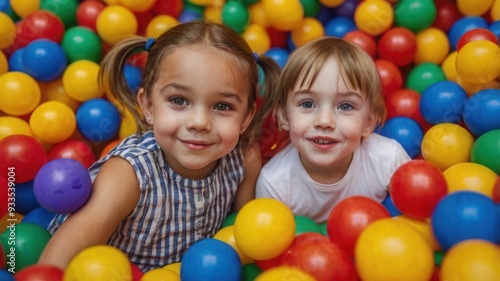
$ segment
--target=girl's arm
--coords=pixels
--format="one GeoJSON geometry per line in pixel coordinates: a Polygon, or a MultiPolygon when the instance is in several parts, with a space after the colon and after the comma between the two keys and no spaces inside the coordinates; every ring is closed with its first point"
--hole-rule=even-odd
{"type": "Polygon", "coordinates": [[[39,264],[49,264],[65,269],[73,257],[83,250],[91,246],[101,244],[106,244],[108,240],[119,224],[136,206],[140,197],[140,193],[138,181],[134,170],[130,163],[123,158],[113,157],[104,163],[98,175],[94,181],[90,198],[84,206],[74,213],[72,213],[54,234],[46,246],[39,259],[39,264]]]}
{"type": "Polygon", "coordinates": [[[262,164],[260,152],[258,145],[254,145],[249,149],[248,149],[244,156],[244,161],[245,175],[243,180],[239,186],[238,189],[235,200],[232,207],[234,211],[238,211],[245,204],[255,198],[255,188],[262,164]]]}

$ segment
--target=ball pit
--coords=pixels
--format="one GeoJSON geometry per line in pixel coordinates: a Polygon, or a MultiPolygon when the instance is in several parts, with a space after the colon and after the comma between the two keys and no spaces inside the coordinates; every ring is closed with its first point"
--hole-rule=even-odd
{"type": "MultiPolygon", "coordinates": [[[[498,41],[500,34],[500,0],[475,1],[471,0],[246,0],[237,2],[212,0],[103,0],[0,0],[0,168],[16,165],[16,175],[18,208],[19,236],[27,243],[17,269],[31,266],[48,239],[47,233],[29,235],[31,223],[46,228],[53,213],[34,203],[29,186],[46,161],[67,158],[78,160],[85,168],[138,128],[129,115],[97,86],[98,63],[111,46],[123,38],[135,34],[154,37],[175,24],[202,18],[230,26],[246,40],[254,52],[270,56],[283,68],[293,49],[324,35],[336,36],[359,45],[375,60],[383,83],[388,122],[378,131],[400,142],[414,159],[422,158],[438,166],[447,182],[449,196],[433,212],[417,215],[420,219],[410,218],[400,214],[414,207],[410,199],[402,204],[400,194],[392,193],[382,204],[397,219],[419,230],[434,252],[445,251],[442,264],[437,262],[432,280],[461,278],[465,280],[500,279],[497,265],[499,261],[499,229],[491,229],[491,220],[483,215],[473,228],[483,229],[482,233],[470,231],[470,222],[463,212],[467,207],[498,212],[500,199],[500,110],[498,105],[500,84],[500,61],[498,41]],[[88,108],[96,100],[112,102],[102,114],[94,119],[88,108]],[[489,271],[477,271],[470,265],[480,261],[489,271]],[[461,198],[466,196],[473,206],[467,206],[461,198]]],[[[316,233],[320,227],[283,209],[269,211],[287,214],[286,224],[266,226],[256,224],[241,228],[241,220],[248,222],[259,213],[267,211],[261,204],[249,212],[243,212],[239,223],[232,225],[238,214],[233,212],[229,230],[219,234],[221,240],[236,247],[238,243],[253,256],[263,260],[254,260],[239,251],[244,280],[289,280],[292,271],[299,280],[313,280],[310,274],[300,269],[301,257],[294,268],[280,264],[281,254],[293,237],[301,233],[316,233]]],[[[371,250],[379,254],[359,253],[356,271],[365,280],[382,275],[382,279],[400,275],[398,266],[391,266],[389,271],[383,273],[382,266],[366,265],[373,256],[390,254],[394,249],[382,244],[383,236],[368,232],[371,250]]],[[[145,59],[142,52],[125,67],[128,86],[134,91],[138,89],[145,59]]],[[[406,271],[405,280],[418,277],[427,278],[432,266],[430,256],[418,254],[420,272],[406,271]]],[[[424,244],[409,234],[405,237],[395,229],[399,239],[413,251],[424,244]]],[[[102,261],[101,268],[125,270],[130,263],[123,261],[120,268],[108,261],[102,261]]],[[[9,225],[3,209],[6,193],[2,192],[1,232],[9,225]]],[[[407,252],[394,263],[404,265],[414,255],[407,252]]],[[[0,280],[15,280],[7,270],[0,270],[0,280]]],[[[162,271],[155,278],[152,273],[143,280],[162,278],[162,271]]],[[[86,269],[79,267],[78,277],[87,274],[86,269]]],[[[68,277],[75,273],[75,265],[67,270],[68,277]]],[[[108,280],[108,275],[103,275],[94,280],[108,280]]],[[[4,175],[0,175],[0,183],[8,182],[4,175]]],[[[325,237],[327,224],[322,223],[325,237]]],[[[385,231],[393,227],[387,222],[385,231]]],[[[313,243],[302,249],[314,248],[313,243]]]]}

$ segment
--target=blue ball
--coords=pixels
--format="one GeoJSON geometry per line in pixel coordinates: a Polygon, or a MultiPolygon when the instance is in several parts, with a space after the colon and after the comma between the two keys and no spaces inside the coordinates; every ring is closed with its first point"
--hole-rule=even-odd
{"type": "Polygon", "coordinates": [[[402,215],[401,210],[400,212],[394,204],[392,199],[389,194],[382,202],[382,204],[387,210],[391,216],[392,217],[402,215]]]}
{"type": "Polygon", "coordinates": [[[13,274],[9,272],[5,269],[0,269],[0,280],[5,281],[17,281],[14,278],[13,274]]]}
{"type": "Polygon", "coordinates": [[[346,33],[347,35],[347,33],[358,29],[356,25],[352,19],[347,17],[339,16],[329,20],[325,26],[325,35],[330,36],[338,37],[339,38],[343,38],[346,33]]]}
{"type": "Polygon", "coordinates": [[[83,136],[89,140],[98,142],[110,140],[117,136],[120,126],[120,116],[118,111],[112,103],[106,100],[99,98],[86,101],[80,105],[76,113],[77,128],[83,136]]]}
{"type": "Polygon", "coordinates": [[[464,107],[468,99],[466,92],[461,86],[454,82],[450,81],[439,81],[429,86],[422,92],[420,102],[420,110],[423,118],[430,124],[434,125],[442,123],[452,123],[459,124],[462,120],[464,107]]]}
{"type": "Polygon", "coordinates": [[[320,5],[320,9],[317,15],[316,14],[316,19],[317,19],[321,22],[323,26],[335,16],[335,13],[332,11],[334,10],[323,5],[320,5]]]}
{"type": "Polygon", "coordinates": [[[496,244],[500,244],[500,215],[496,210],[496,206],[492,199],[480,193],[472,191],[455,191],[442,198],[437,204],[431,217],[432,227],[436,240],[445,251],[462,241],[470,239],[482,239],[496,244]]]}
{"type": "Polygon", "coordinates": [[[23,223],[32,223],[37,224],[46,229],[48,229],[50,223],[55,216],[56,214],[53,213],[49,211],[42,207],[37,207],[25,215],[22,220],[23,223]]]}
{"type": "Polygon", "coordinates": [[[222,280],[227,281],[240,281],[242,277],[242,265],[239,256],[232,246],[222,241],[211,238],[206,238],[196,242],[188,248],[181,260],[181,279],[184,281],[218,281],[222,280]]]}
{"type": "Polygon", "coordinates": [[[463,114],[464,122],[471,133],[477,137],[478,137],[487,132],[496,129],[500,129],[500,89],[495,89],[491,88],[489,89],[482,90],[476,93],[469,99],[465,105],[463,114]]]}
{"type": "Polygon", "coordinates": [[[495,34],[497,38],[500,38],[500,20],[498,21],[496,21],[491,24],[488,29],[493,33],[495,34]]]}
{"type": "Polygon", "coordinates": [[[33,180],[27,182],[18,184],[16,186],[16,211],[24,215],[28,214],[30,212],[36,208],[40,207],[40,205],[36,199],[33,188],[33,180]]]}
{"type": "Polygon", "coordinates": [[[290,32],[286,35],[287,37],[287,42],[286,40],[287,44],[287,47],[290,52],[296,49],[297,48],[293,41],[291,36],[291,32],[290,32]]]}
{"type": "Polygon", "coordinates": [[[202,14],[199,13],[194,11],[188,10],[183,10],[180,15],[179,14],[178,20],[180,23],[191,22],[199,20],[202,18],[202,14]]]}
{"type": "Polygon", "coordinates": [[[24,48],[19,48],[11,54],[10,58],[8,59],[8,63],[9,71],[12,72],[14,71],[18,72],[22,72],[28,74],[23,63],[23,58],[22,58],[24,50],[24,48]]]}
{"type": "Polygon", "coordinates": [[[270,48],[265,54],[267,56],[271,58],[282,68],[284,68],[289,57],[289,51],[283,48],[275,47],[274,48],[270,48]]]}
{"type": "Polygon", "coordinates": [[[380,134],[384,136],[398,141],[412,159],[413,158],[420,154],[421,143],[423,138],[423,131],[419,124],[414,120],[408,117],[398,116],[389,119],[381,128],[377,130],[380,134]]]}
{"type": "Polygon", "coordinates": [[[22,56],[22,61],[27,73],[38,81],[46,82],[54,80],[60,77],[63,73],[67,66],[67,59],[64,51],[60,45],[48,39],[37,39],[28,44],[24,49],[22,56]]]}
{"type": "Polygon", "coordinates": [[[487,21],[483,17],[475,16],[465,16],[454,22],[448,31],[448,38],[450,42],[451,51],[456,50],[457,44],[461,36],[468,31],[477,28],[481,28],[488,29],[488,25],[487,21]]]}
{"type": "Polygon", "coordinates": [[[142,72],[141,68],[138,67],[130,64],[125,64],[124,69],[124,76],[126,80],[126,82],[131,91],[136,94],[139,89],[141,85],[142,77],[142,72]]]}
{"type": "Polygon", "coordinates": [[[358,0],[345,0],[341,5],[336,7],[332,9],[335,16],[340,17],[344,17],[353,18],[358,5],[361,2],[358,0]]]}

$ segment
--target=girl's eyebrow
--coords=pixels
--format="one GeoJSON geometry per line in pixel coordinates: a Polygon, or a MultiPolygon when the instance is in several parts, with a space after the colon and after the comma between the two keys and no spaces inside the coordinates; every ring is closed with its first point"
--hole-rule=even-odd
{"type": "Polygon", "coordinates": [[[339,92],[338,94],[342,97],[348,97],[353,96],[357,97],[361,99],[363,99],[363,96],[357,92],[352,91],[349,91],[345,92],[339,92]]]}
{"type": "MultiPolygon", "coordinates": [[[[169,90],[174,90],[184,92],[193,92],[192,88],[188,86],[179,84],[177,83],[171,83],[160,89],[160,93],[164,93],[169,90]]],[[[240,103],[242,102],[240,97],[238,94],[231,92],[220,92],[222,93],[218,94],[224,98],[234,99],[236,103],[240,103]]]]}

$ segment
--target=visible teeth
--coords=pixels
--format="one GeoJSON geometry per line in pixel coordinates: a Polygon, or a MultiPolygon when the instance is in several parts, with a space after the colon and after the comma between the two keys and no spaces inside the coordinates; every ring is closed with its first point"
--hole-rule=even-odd
{"type": "Polygon", "coordinates": [[[324,140],[315,140],[316,143],[321,144],[327,144],[334,143],[332,141],[324,140]]]}

